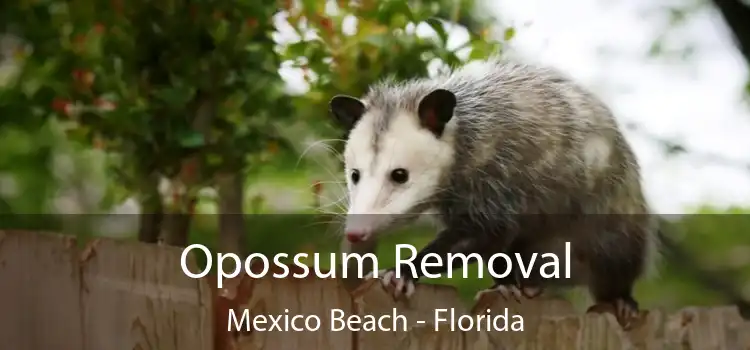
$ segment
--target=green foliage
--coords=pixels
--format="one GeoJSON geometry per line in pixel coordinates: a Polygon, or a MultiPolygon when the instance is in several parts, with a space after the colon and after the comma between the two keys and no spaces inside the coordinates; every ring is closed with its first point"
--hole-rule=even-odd
{"type": "MultiPolygon", "coordinates": [[[[15,68],[0,91],[0,110],[3,127],[13,126],[34,133],[55,118],[63,127],[69,140],[107,152],[112,180],[107,200],[122,200],[129,195],[143,196],[154,187],[145,183],[155,174],[185,184],[190,192],[210,184],[218,171],[243,172],[288,162],[294,155],[291,142],[304,138],[282,133],[292,124],[304,124],[308,132],[332,135],[338,132],[327,124],[327,100],[335,93],[361,94],[369,84],[388,75],[403,78],[427,75],[427,64],[437,58],[453,66],[461,62],[454,50],[448,50],[445,23],[433,16],[449,14],[477,25],[484,22],[472,19],[473,1],[443,3],[438,1],[409,4],[405,1],[363,1],[358,7],[346,1],[336,1],[338,9],[331,15],[330,6],[321,1],[282,2],[282,9],[271,3],[179,1],[156,2],[111,0],[45,1],[14,1],[0,5],[3,28],[18,41],[13,58],[15,68]],[[303,69],[310,84],[310,92],[298,97],[287,96],[278,70],[283,60],[303,69]],[[304,39],[279,47],[273,39],[275,29],[273,16],[285,11],[289,25],[304,39]],[[420,37],[404,28],[425,21],[438,33],[438,40],[420,37]],[[343,22],[350,16],[357,17],[356,33],[344,33],[343,22]]],[[[499,44],[474,33],[464,49],[475,59],[499,51],[499,44]]],[[[35,145],[42,156],[43,142],[35,145]]],[[[36,162],[37,168],[47,167],[43,162],[36,162]]]]}
{"type": "Polygon", "coordinates": [[[750,227],[750,209],[737,207],[725,208],[699,207],[691,214],[678,217],[666,217],[670,220],[666,225],[665,234],[678,243],[691,257],[691,261],[678,261],[661,258],[662,263],[656,278],[639,284],[638,292],[645,305],[652,305],[672,309],[688,305],[713,305],[727,302],[725,294],[714,289],[714,285],[708,285],[698,282],[697,273],[724,280],[736,291],[744,294],[750,284],[750,236],[746,235],[750,227]],[[704,271],[695,271],[695,266],[704,271]]]}
{"type": "Polygon", "coordinates": [[[0,93],[0,113],[10,117],[3,120],[3,125],[16,124],[32,131],[52,118],[58,118],[65,126],[70,139],[117,155],[112,173],[129,192],[138,192],[145,177],[155,172],[172,179],[184,168],[184,162],[192,157],[199,157],[203,166],[187,176],[196,178],[196,186],[210,181],[217,170],[242,171],[247,155],[264,151],[272,141],[284,147],[275,130],[277,124],[294,117],[283,91],[283,82],[277,72],[280,62],[269,34],[273,29],[272,17],[275,7],[252,2],[217,3],[173,1],[155,3],[142,1],[130,2],[85,0],[76,2],[44,1],[7,3],[2,16],[9,31],[29,45],[30,49],[20,52],[16,58],[21,70],[0,93]]]}
{"type": "MultiPolygon", "coordinates": [[[[301,39],[284,46],[283,57],[292,62],[292,66],[301,69],[310,87],[307,93],[294,99],[297,115],[300,120],[315,120],[328,108],[327,103],[333,95],[341,93],[356,96],[362,95],[370,84],[387,77],[402,79],[428,76],[428,64],[439,62],[452,66],[465,62],[466,58],[479,59],[502,52],[500,42],[489,39],[486,31],[470,32],[470,40],[461,47],[455,48],[448,46],[446,20],[435,17],[446,11],[437,1],[408,5],[403,1],[362,1],[358,7],[344,1],[338,1],[337,9],[325,12],[325,2],[311,2],[300,8],[291,10],[287,20],[301,39]],[[431,27],[437,37],[422,37],[415,34],[413,26],[424,22],[431,27]],[[345,23],[356,17],[356,29],[352,34],[346,31],[345,23]],[[316,34],[310,37],[303,34],[309,30],[316,34]]],[[[329,137],[339,133],[328,123],[315,123],[316,130],[329,137]]]]}

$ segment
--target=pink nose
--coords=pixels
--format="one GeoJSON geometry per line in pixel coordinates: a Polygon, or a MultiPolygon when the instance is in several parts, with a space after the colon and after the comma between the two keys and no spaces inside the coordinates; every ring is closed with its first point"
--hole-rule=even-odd
{"type": "Polygon", "coordinates": [[[347,232],[346,235],[347,240],[352,243],[356,243],[362,241],[364,237],[364,235],[358,232],[347,232]]]}

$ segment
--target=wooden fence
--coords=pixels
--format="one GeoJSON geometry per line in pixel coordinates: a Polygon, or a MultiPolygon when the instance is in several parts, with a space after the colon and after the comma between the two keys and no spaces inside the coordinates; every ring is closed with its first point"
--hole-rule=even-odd
{"type": "MultiPolygon", "coordinates": [[[[610,315],[581,315],[567,302],[559,300],[538,300],[523,303],[481,300],[471,309],[464,308],[454,289],[446,286],[420,285],[410,303],[395,303],[377,283],[367,283],[351,294],[337,281],[313,277],[304,279],[253,279],[248,276],[231,280],[221,290],[214,288],[212,279],[192,279],[183,274],[180,262],[182,249],[115,240],[101,239],[81,248],[73,238],[53,234],[0,231],[0,348],[32,350],[107,350],[114,349],[171,350],[315,350],[444,349],[448,350],[543,349],[599,350],[618,349],[700,349],[750,350],[750,324],[742,320],[734,307],[690,308],[671,314],[651,309],[642,325],[625,333],[610,315]],[[322,322],[319,331],[228,331],[230,309],[240,320],[246,309],[248,315],[318,315],[322,322]],[[389,315],[395,309],[409,320],[405,331],[330,331],[332,309],[340,309],[347,315],[389,315]],[[439,331],[434,328],[435,309],[455,308],[455,316],[485,314],[488,308],[493,315],[508,313],[508,331],[451,331],[449,323],[440,324],[439,331]],[[512,331],[513,314],[523,317],[523,331],[512,331]]],[[[192,257],[188,268],[198,270],[192,257]]]]}

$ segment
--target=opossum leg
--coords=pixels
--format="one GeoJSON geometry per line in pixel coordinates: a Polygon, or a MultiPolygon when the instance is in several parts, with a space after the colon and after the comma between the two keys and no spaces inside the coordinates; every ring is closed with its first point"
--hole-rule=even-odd
{"type": "Polygon", "coordinates": [[[492,287],[485,289],[479,291],[475,296],[474,300],[478,301],[487,295],[494,296],[500,295],[504,300],[514,300],[520,304],[524,293],[522,291],[517,285],[501,284],[494,284],[492,287]]]}
{"type": "Polygon", "coordinates": [[[533,287],[525,287],[517,285],[507,284],[494,284],[492,287],[481,290],[475,295],[475,301],[479,300],[486,295],[498,295],[498,294],[506,300],[514,300],[519,303],[521,303],[523,299],[533,299],[542,294],[543,288],[535,286],[533,287]]]}
{"type": "Polygon", "coordinates": [[[516,285],[520,290],[522,295],[527,299],[533,299],[538,297],[543,294],[545,289],[541,283],[539,283],[538,279],[533,278],[524,278],[519,275],[516,281],[516,285]]]}
{"type": "Polygon", "coordinates": [[[608,312],[614,315],[621,326],[625,329],[630,329],[639,318],[640,314],[639,306],[637,302],[631,294],[633,292],[623,292],[615,293],[615,290],[610,288],[594,287],[593,291],[595,302],[587,311],[587,313],[601,313],[608,312]]]}
{"type": "Polygon", "coordinates": [[[475,301],[479,300],[486,295],[490,295],[494,296],[499,295],[506,300],[510,300],[512,299],[520,303],[523,294],[519,285],[518,271],[513,264],[508,265],[506,261],[502,259],[495,259],[490,267],[489,263],[487,268],[491,267],[495,273],[500,273],[503,271],[507,271],[509,267],[511,269],[506,276],[501,278],[493,277],[493,285],[489,288],[481,290],[475,295],[475,301]]]}
{"type": "Polygon", "coordinates": [[[411,297],[415,290],[415,284],[416,280],[411,273],[409,269],[405,269],[401,274],[401,278],[397,277],[396,271],[395,267],[384,271],[382,275],[382,283],[385,288],[393,284],[393,295],[394,299],[398,299],[402,295],[408,299],[411,297]]]}
{"type": "Polygon", "coordinates": [[[413,260],[416,272],[407,266],[401,267],[401,277],[396,279],[396,268],[392,268],[385,271],[382,280],[385,287],[393,285],[394,289],[393,294],[394,298],[398,299],[403,294],[407,299],[411,297],[415,289],[414,284],[422,275],[422,268],[421,263],[426,255],[431,253],[439,255],[442,263],[438,266],[429,266],[424,269],[430,274],[442,274],[446,272],[450,269],[456,268],[458,264],[453,260],[454,263],[449,266],[446,262],[448,259],[448,254],[455,251],[457,247],[465,247],[461,250],[467,251],[474,250],[479,246],[478,242],[473,242],[451,230],[447,229],[438,233],[435,239],[422,249],[413,260]]]}
{"type": "Polygon", "coordinates": [[[630,329],[640,316],[639,306],[633,295],[633,289],[636,281],[643,269],[645,249],[643,242],[635,236],[624,233],[605,233],[600,236],[599,247],[592,249],[592,255],[588,263],[591,270],[590,291],[596,303],[586,312],[608,312],[613,313],[623,328],[630,329]]]}
{"type": "Polygon", "coordinates": [[[614,315],[621,326],[626,330],[632,329],[639,318],[640,313],[638,303],[631,297],[627,297],[625,298],[618,298],[611,302],[599,302],[588,308],[587,313],[610,313],[614,315]]]}
{"type": "MultiPolygon", "coordinates": [[[[521,276],[520,272],[516,266],[511,264],[510,271],[506,277],[500,278],[493,278],[494,283],[492,287],[482,290],[475,295],[475,301],[487,294],[498,294],[506,300],[512,299],[520,303],[523,298],[532,299],[537,297],[542,294],[543,290],[542,286],[536,283],[534,279],[526,279],[521,276]]],[[[499,272],[508,270],[507,262],[501,259],[497,259],[493,261],[493,271],[499,272]],[[501,261],[504,264],[500,265],[501,261]]],[[[515,243],[513,248],[518,248],[515,243]]]]}

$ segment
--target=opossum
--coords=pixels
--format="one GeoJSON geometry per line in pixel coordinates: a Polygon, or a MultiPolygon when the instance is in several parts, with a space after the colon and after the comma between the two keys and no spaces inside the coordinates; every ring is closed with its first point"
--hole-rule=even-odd
{"type": "MultiPolygon", "coordinates": [[[[345,95],[334,96],[329,103],[330,114],[347,133],[343,155],[349,201],[344,232],[350,244],[371,250],[378,235],[414,221],[421,213],[434,210],[442,226],[434,239],[418,253],[417,262],[430,252],[441,256],[443,264],[426,268],[430,274],[441,274],[460,266],[447,266],[447,253],[476,253],[486,257],[499,252],[511,255],[518,252],[528,260],[532,253],[563,253],[564,242],[570,242],[573,260],[572,279],[542,279],[538,273],[523,279],[515,268],[508,278],[494,280],[493,286],[479,293],[498,292],[504,296],[534,298],[550,285],[587,286],[595,302],[589,312],[608,308],[625,326],[639,314],[639,306],[633,295],[634,282],[651,273],[659,254],[658,223],[643,194],[639,164],[610,109],[591,92],[555,68],[495,57],[458,67],[436,77],[396,81],[388,78],[373,84],[362,98],[345,95]]],[[[383,284],[395,286],[394,295],[410,297],[422,270],[413,275],[409,269],[401,269],[402,277],[396,280],[393,268],[382,273],[383,284]]],[[[505,271],[504,265],[493,270],[505,271]]]]}

